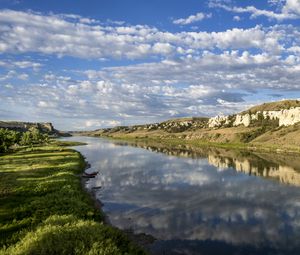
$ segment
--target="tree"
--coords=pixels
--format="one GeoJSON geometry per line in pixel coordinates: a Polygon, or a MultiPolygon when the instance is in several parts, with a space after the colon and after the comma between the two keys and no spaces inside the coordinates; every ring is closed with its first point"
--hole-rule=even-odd
{"type": "Polygon", "coordinates": [[[27,131],[23,133],[20,141],[20,145],[26,146],[27,145],[32,145],[33,141],[32,143],[32,136],[30,131],[27,131]]]}
{"type": "Polygon", "coordinates": [[[29,130],[29,131],[31,134],[32,143],[37,144],[42,143],[43,141],[43,136],[39,129],[35,128],[36,127],[31,127],[29,130]]]}
{"type": "Polygon", "coordinates": [[[12,145],[17,144],[18,144],[20,140],[20,136],[21,136],[19,132],[11,130],[5,129],[0,129],[0,152],[7,152],[12,145]]]}
{"type": "Polygon", "coordinates": [[[40,129],[34,128],[30,128],[28,131],[24,132],[20,132],[12,130],[4,129],[0,129],[0,153],[5,152],[7,152],[13,145],[32,146],[35,144],[49,143],[49,136],[46,134],[41,133],[40,129]]]}

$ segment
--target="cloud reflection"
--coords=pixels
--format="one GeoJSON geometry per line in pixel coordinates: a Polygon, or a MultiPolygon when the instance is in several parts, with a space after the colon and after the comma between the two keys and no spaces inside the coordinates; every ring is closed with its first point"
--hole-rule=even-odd
{"type": "Polygon", "coordinates": [[[99,175],[88,183],[90,188],[101,185],[102,189],[97,191],[97,196],[104,204],[104,209],[113,225],[122,228],[131,228],[137,233],[145,233],[150,234],[163,241],[177,240],[202,243],[207,241],[220,242],[237,247],[245,245],[258,248],[266,247],[274,250],[285,249],[300,250],[300,188],[290,185],[285,185],[275,180],[286,183],[298,185],[298,163],[296,157],[291,158],[279,156],[275,159],[267,154],[252,154],[234,151],[205,149],[197,151],[176,150],[182,157],[171,156],[171,150],[145,145],[135,145],[149,148],[153,151],[165,151],[168,155],[160,153],[155,153],[132,146],[126,146],[96,138],[77,138],[73,139],[88,142],[89,146],[78,148],[87,158],[90,163],[100,171],[99,175]],[[270,177],[271,179],[258,177],[270,177]]]}

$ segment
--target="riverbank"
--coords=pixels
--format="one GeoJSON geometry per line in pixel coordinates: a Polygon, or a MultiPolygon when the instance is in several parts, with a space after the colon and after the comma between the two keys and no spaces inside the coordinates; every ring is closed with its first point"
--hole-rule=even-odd
{"type": "Polygon", "coordinates": [[[118,140],[125,141],[131,143],[143,143],[151,145],[153,144],[162,146],[171,147],[174,149],[178,149],[187,148],[190,150],[197,150],[197,148],[203,148],[207,147],[227,149],[234,150],[240,150],[254,152],[272,153],[295,154],[300,154],[300,146],[287,146],[272,144],[253,143],[227,142],[211,142],[206,140],[196,139],[186,139],[179,137],[148,136],[139,136],[117,135],[112,136],[102,135],[86,135],[92,137],[100,137],[114,140],[118,140]]]}
{"type": "Polygon", "coordinates": [[[89,172],[99,170],[100,173],[96,180],[91,180],[88,186],[91,191],[93,187],[103,187],[95,192],[104,205],[104,210],[113,224],[121,229],[132,229],[137,233],[148,233],[159,239],[148,247],[152,254],[187,253],[219,254],[224,253],[278,254],[277,249],[282,247],[283,254],[291,253],[286,243],[290,241],[295,245],[294,251],[298,251],[298,227],[294,223],[294,218],[285,218],[286,212],[299,209],[299,204],[293,202],[299,200],[299,188],[291,186],[299,185],[299,155],[270,154],[250,153],[246,151],[209,148],[202,148],[194,152],[183,146],[176,151],[172,146],[167,147],[151,144],[138,144],[121,141],[98,138],[84,137],[73,137],[66,140],[73,140],[85,142],[90,146],[80,146],[76,148],[86,157],[93,167],[89,172]],[[257,210],[263,210],[266,217],[261,218],[260,214],[256,214],[257,210]],[[296,230],[290,235],[290,227],[296,230]],[[244,221],[238,220],[247,215],[244,221]],[[272,228],[275,232],[267,231],[272,228]],[[253,236],[253,231],[258,234],[253,236]]]}
{"type": "Polygon", "coordinates": [[[1,156],[0,169],[0,202],[1,206],[0,219],[0,254],[129,254],[145,254],[142,250],[132,243],[126,235],[114,227],[104,224],[104,216],[102,212],[94,207],[94,203],[90,196],[81,188],[80,174],[85,170],[85,161],[81,154],[62,145],[71,145],[68,143],[59,143],[51,145],[29,148],[22,148],[15,152],[1,156]]]}

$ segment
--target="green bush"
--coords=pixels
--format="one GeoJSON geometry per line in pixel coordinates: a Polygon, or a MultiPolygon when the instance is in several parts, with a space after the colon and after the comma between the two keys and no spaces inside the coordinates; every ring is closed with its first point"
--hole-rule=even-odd
{"type": "Polygon", "coordinates": [[[275,128],[277,128],[279,125],[279,119],[271,119],[268,117],[264,118],[264,117],[263,113],[259,113],[258,116],[257,120],[252,120],[251,125],[252,126],[268,127],[268,129],[275,128]]]}
{"type": "Polygon", "coordinates": [[[19,132],[11,130],[5,129],[0,129],[0,152],[4,152],[8,151],[11,146],[15,144],[18,144],[20,140],[21,135],[19,132]]]}
{"type": "Polygon", "coordinates": [[[3,255],[21,255],[25,254],[40,255],[45,255],[58,254],[65,255],[73,254],[108,255],[131,254],[145,254],[132,246],[129,241],[120,231],[119,231],[109,226],[90,220],[82,220],[77,218],[72,215],[64,215],[62,216],[54,215],[45,220],[36,230],[27,233],[23,239],[15,245],[2,252],[3,255]]]}
{"type": "Polygon", "coordinates": [[[28,131],[24,132],[20,132],[12,130],[4,129],[0,128],[0,153],[7,152],[8,152],[10,148],[14,145],[28,146],[32,146],[34,144],[43,144],[48,142],[49,138],[47,134],[43,134],[39,129],[35,128],[30,128],[28,131]]]}
{"type": "Polygon", "coordinates": [[[266,131],[267,133],[268,128],[265,126],[262,127],[257,129],[253,131],[249,132],[242,133],[240,134],[241,138],[240,137],[241,142],[246,143],[247,143],[253,140],[259,136],[265,133],[266,131]]]}

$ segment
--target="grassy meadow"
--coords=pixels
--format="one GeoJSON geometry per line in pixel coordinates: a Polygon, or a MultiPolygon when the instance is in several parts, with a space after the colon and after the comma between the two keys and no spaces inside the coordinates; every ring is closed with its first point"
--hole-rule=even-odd
{"type": "Polygon", "coordinates": [[[0,254],[12,255],[17,254],[107,254],[144,254],[144,252],[131,243],[127,237],[120,231],[103,223],[103,216],[100,211],[96,209],[90,197],[82,188],[79,175],[84,170],[85,164],[83,157],[77,152],[61,145],[67,145],[62,143],[38,147],[22,148],[17,151],[8,154],[0,155],[0,254]]]}

